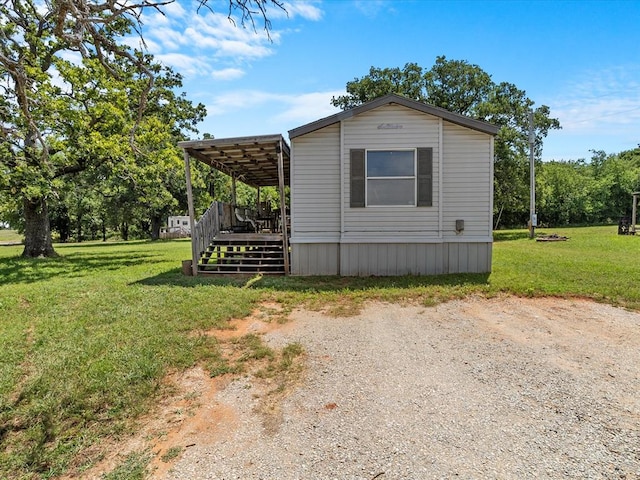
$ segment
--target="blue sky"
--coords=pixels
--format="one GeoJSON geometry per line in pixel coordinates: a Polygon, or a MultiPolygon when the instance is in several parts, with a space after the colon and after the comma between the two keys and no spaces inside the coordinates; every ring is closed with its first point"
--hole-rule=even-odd
{"type": "Polygon", "coordinates": [[[371,67],[401,67],[412,61],[429,70],[438,55],[475,64],[490,74],[495,82],[507,81],[526,91],[536,105],[547,104],[564,129],[550,133],[544,144],[543,160],[590,158],[590,148],[615,153],[636,147],[640,142],[640,1],[494,1],[314,0],[285,3],[288,15],[273,9],[268,12],[272,22],[271,41],[265,35],[260,21],[256,30],[235,26],[227,19],[228,1],[208,1],[215,13],[203,8],[196,14],[197,4],[189,0],[180,0],[166,8],[167,16],[149,12],[145,17],[144,33],[148,51],[184,76],[184,89],[189,99],[205,104],[209,113],[199,130],[221,137],[281,133],[338,111],[330,103],[331,96],[344,94],[346,82],[366,75],[371,67]]]}

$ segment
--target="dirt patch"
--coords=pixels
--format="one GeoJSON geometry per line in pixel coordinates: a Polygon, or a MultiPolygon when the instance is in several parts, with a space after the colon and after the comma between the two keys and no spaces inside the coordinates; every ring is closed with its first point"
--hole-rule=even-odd
{"type": "Polygon", "coordinates": [[[202,333],[214,336],[221,342],[227,342],[240,337],[250,334],[263,334],[281,328],[283,323],[272,320],[274,316],[279,314],[282,310],[278,304],[272,303],[264,303],[259,309],[255,309],[248,317],[230,320],[226,329],[213,329],[202,333]]]}
{"type": "MultiPolygon", "coordinates": [[[[225,375],[213,378],[200,365],[188,370],[167,376],[163,382],[166,393],[153,411],[138,421],[136,434],[124,440],[104,442],[83,452],[76,460],[73,470],[80,471],[83,464],[96,464],[88,470],[62,477],[63,480],[78,478],[100,478],[118,466],[130,453],[148,451],[151,455],[149,469],[153,478],[164,478],[171,467],[187,450],[197,445],[214,443],[225,439],[236,427],[239,420],[235,408],[218,401],[217,396],[233,379],[234,375],[225,375]]],[[[248,316],[230,320],[226,328],[194,332],[193,334],[212,336],[220,342],[222,351],[232,358],[235,354],[234,342],[247,335],[263,335],[279,330],[284,332],[293,327],[282,320],[282,307],[274,302],[264,302],[248,316]]],[[[275,429],[280,422],[279,400],[285,395],[269,395],[275,389],[270,379],[255,379],[253,396],[266,398],[255,411],[262,415],[265,428],[275,429]]],[[[258,362],[253,367],[260,368],[258,362]]]]}
{"type": "Polygon", "coordinates": [[[182,454],[184,450],[203,442],[209,443],[223,440],[227,431],[233,429],[238,420],[234,410],[229,406],[219,403],[216,399],[216,394],[229,383],[229,378],[210,378],[209,374],[200,367],[196,367],[182,374],[173,380],[181,396],[175,397],[164,407],[160,415],[161,421],[153,430],[156,434],[151,446],[153,458],[150,464],[150,470],[161,479],[171,466],[173,460],[182,454]],[[176,451],[176,455],[170,459],[166,457],[172,450],[176,451]]]}

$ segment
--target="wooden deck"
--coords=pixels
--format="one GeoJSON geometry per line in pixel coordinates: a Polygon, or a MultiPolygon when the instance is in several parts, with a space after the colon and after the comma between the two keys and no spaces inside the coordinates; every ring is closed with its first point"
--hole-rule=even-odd
{"type": "Polygon", "coordinates": [[[198,262],[198,275],[257,274],[285,275],[286,269],[285,254],[283,244],[283,235],[270,233],[220,233],[215,237],[198,262]]]}

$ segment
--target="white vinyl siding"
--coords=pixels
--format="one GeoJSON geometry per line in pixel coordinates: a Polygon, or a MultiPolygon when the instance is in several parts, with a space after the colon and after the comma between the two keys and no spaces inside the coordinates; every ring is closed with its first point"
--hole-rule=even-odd
{"type": "Polygon", "coordinates": [[[490,220],[491,197],[492,193],[491,146],[491,137],[475,131],[445,122],[443,140],[443,237],[455,237],[460,240],[471,237],[482,238],[492,237],[492,226],[490,220]],[[464,230],[462,234],[456,235],[455,226],[456,220],[464,220],[464,230]]]}
{"type": "Polygon", "coordinates": [[[423,238],[437,238],[439,233],[438,214],[438,188],[437,182],[438,174],[438,152],[440,120],[436,117],[396,105],[387,105],[343,121],[344,135],[343,154],[348,160],[350,149],[383,150],[403,150],[421,148],[433,148],[433,207],[379,206],[372,208],[350,208],[350,162],[345,162],[344,186],[345,190],[344,205],[344,237],[371,237],[408,235],[423,238]]]}
{"type": "Polygon", "coordinates": [[[339,123],[295,139],[292,146],[293,155],[292,168],[291,197],[292,219],[292,240],[301,239],[305,237],[338,239],[340,228],[340,174],[339,123]]]}

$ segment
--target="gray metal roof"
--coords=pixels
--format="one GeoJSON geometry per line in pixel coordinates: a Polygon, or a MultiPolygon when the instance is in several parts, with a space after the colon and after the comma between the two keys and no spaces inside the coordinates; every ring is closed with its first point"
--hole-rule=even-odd
{"type": "Polygon", "coordinates": [[[290,159],[290,149],[282,135],[278,134],[242,137],[183,141],[177,144],[192,157],[204,162],[223,172],[234,176],[244,183],[255,187],[270,186],[278,186],[278,152],[281,144],[282,148],[285,184],[289,183],[290,159]]]}
{"type": "Polygon", "coordinates": [[[496,135],[500,128],[487,122],[486,122],[450,112],[444,109],[413,100],[396,94],[389,94],[372,101],[353,108],[290,130],[289,131],[289,138],[291,139],[304,135],[379,107],[389,104],[396,104],[428,114],[436,116],[452,123],[491,135],[496,135]]]}

